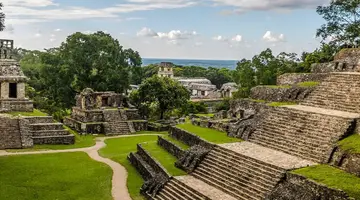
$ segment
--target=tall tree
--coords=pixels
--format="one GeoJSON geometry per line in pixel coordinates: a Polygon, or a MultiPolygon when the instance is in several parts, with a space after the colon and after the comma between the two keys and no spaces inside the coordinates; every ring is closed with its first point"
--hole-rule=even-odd
{"type": "Polygon", "coordinates": [[[158,108],[160,115],[160,119],[163,119],[165,112],[170,111],[176,108],[181,108],[190,98],[190,94],[188,90],[178,82],[173,80],[169,78],[161,78],[157,76],[153,76],[142,83],[138,91],[136,91],[136,97],[132,97],[138,100],[137,104],[145,104],[149,105],[152,104],[156,104],[158,108]]]}
{"type": "Polygon", "coordinates": [[[360,45],[360,0],[331,0],[330,5],[326,6],[319,6],[317,9],[317,13],[325,19],[327,23],[321,26],[317,31],[316,36],[322,38],[324,43],[325,42],[330,39],[331,42],[340,46],[342,45],[354,47],[360,45]]]}
{"type": "MultiPolygon", "coordinates": [[[[5,14],[2,12],[1,11],[0,14],[0,31],[3,31],[5,28],[5,14]]],[[[3,6],[3,3],[0,3],[0,10],[2,11],[3,6]]]]}

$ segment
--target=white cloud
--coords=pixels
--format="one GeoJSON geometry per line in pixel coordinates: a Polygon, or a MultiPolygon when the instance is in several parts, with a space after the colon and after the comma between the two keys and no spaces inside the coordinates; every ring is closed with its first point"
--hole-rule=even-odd
{"type": "Polygon", "coordinates": [[[197,42],[193,45],[198,46],[202,46],[204,44],[201,42],[197,42]]]}
{"type": "Polygon", "coordinates": [[[174,45],[179,45],[179,41],[177,40],[170,40],[166,42],[169,44],[174,45]]]}
{"type": "Polygon", "coordinates": [[[213,40],[222,41],[227,41],[228,39],[220,35],[213,37],[213,40]]]}
{"type": "Polygon", "coordinates": [[[55,29],[54,32],[59,32],[63,31],[59,28],[57,29],[55,29]]]}
{"type": "Polygon", "coordinates": [[[56,38],[50,38],[50,40],[48,41],[52,42],[56,41],[56,38]]]}
{"type": "Polygon", "coordinates": [[[53,2],[55,1],[51,0],[2,0],[2,2],[4,5],[5,6],[18,6],[35,7],[44,7],[56,5],[59,5],[53,2]]]}
{"type": "Polygon", "coordinates": [[[88,30],[86,31],[82,31],[83,34],[92,34],[96,32],[97,31],[88,30]]]}
{"type": "Polygon", "coordinates": [[[243,41],[243,37],[241,35],[237,35],[233,37],[232,40],[232,41],[237,42],[242,42],[243,41]]]}
{"type": "Polygon", "coordinates": [[[264,34],[263,39],[264,41],[271,42],[284,42],[285,40],[285,35],[283,34],[277,35],[270,31],[268,31],[264,34]]]}
{"type": "MultiPolygon", "coordinates": [[[[329,3],[329,0],[212,0],[215,4],[217,6],[230,6],[234,7],[233,13],[241,13],[252,10],[291,10],[298,9],[311,8],[315,8],[319,5],[323,5],[324,4],[329,3]]],[[[224,11],[224,13],[229,14],[230,12],[228,11],[224,11]]]]}
{"type": "Polygon", "coordinates": [[[37,32],[34,36],[38,38],[43,36],[42,35],[39,31],[38,34],[37,32]]]}
{"type": "Polygon", "coordinates": [[[192,37],[197,35],[196,31],[192,31],[192,32],[176,30],[172,30],[167,33],[159,32],[158,31],[157,35],[159,38],[163,38],[173,40],[184,39],[188,39],[192,37]]]}
{"type": "Polygon", "coordinates": [[[156,33],[156,32],[149,28],[146,27],[142,28],[138,33],[137,31],[137,36],[148,37],[155,37],[159,35],[156,33]]]}

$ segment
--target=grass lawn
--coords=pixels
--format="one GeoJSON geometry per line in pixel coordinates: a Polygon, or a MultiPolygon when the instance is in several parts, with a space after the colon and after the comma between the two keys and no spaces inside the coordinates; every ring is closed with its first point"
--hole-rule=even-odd
{"type": "Polygon", "coordinates": [[[109,158],[119,163],[127,169],[128,175],[127,186],[130,194],[133,200],[142,200],[144,199],[140,193],[140,189],[143,183],[143,180],[136,170],[127,159],[130,152],[137,152],[137,144],[147,142],[153,142],[157,141],[158,135],[147,135],[145,136],[131,137],[123,138],[109,139],[104,142],[108,145],[98,152],[103,156],[109,158]]]}
{"type": "Polygon", "coordinates": [[[190,148],[188,145],[168,135],[164,135],[163,138],[174,143],[175,144],[179,147],[183,149],[184,150],[186,150],[190,148]]]}
{"type": "Polygon", "coordinates": [[[112,172],[111,168],[104,164],[91,160],[86,153],[81,152],[77,153],[66,153],[56,154],[36,155],[16,156],[0,157],[0,199],[5,200],[65,200],[111,200],[111,184],[112,172]]]}
{"type": "Polygon", "coordinates": [[[24,116],[47,116],[49,115],[45,113],[40,111],[41,110],[34,109],[33,112],[11,112],[7,114],[9,114],[15,116],[21,115],[24,116]]]}
{"type": "Polygon", "coordinates": [[[295,105],[298,103],[292,102],[272,102],[267,104],[268,106],[277,107],[289,105],[295,105]]]}
{"type": "Polygon", "coordinates": [[[321,82],[316,82],[310,81],[308,82],[303,82],[296,84],[300,87],[315,87],[319,85],[320,83],[321,82]]]}
{"type": "Polygon", "coordinates": [[[316,165],[318,166],[313,166],[296,170],[292,172],[296,174],[302,175],[319,183],[327,185],[329,187],[339,189],[344,191],[350,196],[356,199],[360,199],[360,178],[354,175],[345,172],[336,168],[326,165],[316,165]]]}
{"type": "Polygon", "coordinates": [[[226,133],[224,132],[218,131],[213,129],[200,127],[201,126],[197,126],[190,124],[179,124],[181,125],[177,125],[177,127],[197,135],[205,140],[206,140],[213,143],[218,144],[228,143],[241,142],[242,140],[236,138],[228,137],[226,133]]]}
{"type": "Polygon", "coordinates": [[[277,89],[280,88],[291,88],[291,86],[289,85],[258,85],[261,86],[271,88],[277,89]]]}
{"type": "Polygon", "coordinates": [[[178,159],[169,153],[164,149],[158,145],[157,146],[157,141],[153,141],[151,142],[147,142],[142,144],[142,147],[165,168],[168,172],[170,174],[173,176],[182,176],[188,174],[182,170],[175,167],[175,163],[177,160],[178,159]]]}
{"type": "Polygon", "coordinates": [[[339,142],[338,143],[341,149],[345,151],[348,151],[352,153],[360,153],[360,134],[354,134],[344,139],[339,142]]]}

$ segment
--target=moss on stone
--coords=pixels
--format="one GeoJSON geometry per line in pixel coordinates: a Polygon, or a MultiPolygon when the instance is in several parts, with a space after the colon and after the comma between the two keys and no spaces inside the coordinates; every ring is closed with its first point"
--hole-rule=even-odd
{"type": "Polygon", "coordinates": [[[266,101],[265,100],[257,99],[248,99],[251,101],[259,103],[266,103],[266,101]]]}
{"type": "Polygon", "coordinates": [[[33,112],[9,112],[10,115],[17,116],[21,115],[22,116],[30,116],[34,117],[36,116],[40,117],[44,116],[48,116],[49,115],[39,110],[35,109],[34,108],[33,112]]]}
{"type": "Polygon", "coordinates": [[[262,87],[275,88],[273,89],[286,88],[291,88],[291,86],[289,85],[265,85],[262,87]]]}

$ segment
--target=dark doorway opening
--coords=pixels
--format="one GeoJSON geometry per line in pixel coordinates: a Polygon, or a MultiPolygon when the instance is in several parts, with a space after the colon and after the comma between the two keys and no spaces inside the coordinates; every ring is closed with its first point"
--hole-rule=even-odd
{"type": "Polygon", "coordinates": [[[17,83],[9,83],[9,98],[17,98],[17,83]]]}

